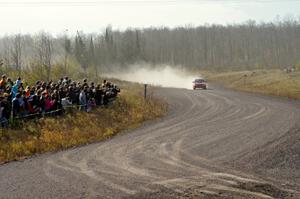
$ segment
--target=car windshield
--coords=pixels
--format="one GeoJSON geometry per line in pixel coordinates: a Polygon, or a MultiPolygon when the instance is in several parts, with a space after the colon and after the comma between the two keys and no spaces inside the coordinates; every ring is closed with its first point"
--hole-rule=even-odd
{"type": "Polygon", "coordinates": [[[206,82],[202,79],[197,79],[196,78],[195,83],[201,83],[206,82]]]}

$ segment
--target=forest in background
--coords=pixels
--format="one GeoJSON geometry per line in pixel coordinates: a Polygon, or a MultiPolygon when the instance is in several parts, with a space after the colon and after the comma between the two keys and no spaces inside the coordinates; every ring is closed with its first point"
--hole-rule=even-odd
{"type": "Polygon", "coordinates": [[[49,33],[43,32],[34,35],[26,34],[19,34],[0,37],[0,72],[16,77],[30,74],[31,79],[44,79],[48,80],[66,75],[76,78],[87,77],[99,77],[101,74],[116,70],[126,70],[128,66],[137,63],[148,63],[154,66],[164,64],[179,66],[190,69],[223,70],[233,70],[270,69],[300,66],[300,20],[288,19],[279,21],[266,23],[258,23],[254,21],[248,21],[242,24],[226,25],[205,25],[196,27],[190,26],[173,28],[161,27],[156,27],[141,29],[128,29],[124,31],[113,30],[109,25],[103,32],[90,34],[78,31],[76,35],[67,35],[54,36],[49,33]]]}

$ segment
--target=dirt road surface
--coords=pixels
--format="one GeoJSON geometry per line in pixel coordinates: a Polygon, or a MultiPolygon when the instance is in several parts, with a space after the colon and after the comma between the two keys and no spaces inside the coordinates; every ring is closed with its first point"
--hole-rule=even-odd
{"type": "Polygon", "coordinates": [[[300,198],[300,102],[291,100],[257,95],[231,91],[222,89],[200,90],[195,91],[183,89],[161,88],[154,92],[169,102],[170,113],[165,117],[145,124],[138,129],[120,134],[112,139],[99,143],[51,154],[45,154],[22,161],[10,163],[0,166],[0,198],[97,198],[106,199],[133,198],[140,199],[149,198],[153,199],[184,198],[202,198],[206,199],[225,198],[269,199],[274,198],[300,198]]]}

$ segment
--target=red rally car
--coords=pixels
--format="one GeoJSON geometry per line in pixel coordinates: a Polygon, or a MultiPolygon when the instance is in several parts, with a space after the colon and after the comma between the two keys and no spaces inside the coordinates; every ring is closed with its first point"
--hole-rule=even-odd
{"type": "Polygon", "coordinates": [[[207,89],[207,84],[205,80],[203,79],[202,79],[198,78],[200,79],[195,79],[193,82],[193,90],[198,89],[207,89]]]}

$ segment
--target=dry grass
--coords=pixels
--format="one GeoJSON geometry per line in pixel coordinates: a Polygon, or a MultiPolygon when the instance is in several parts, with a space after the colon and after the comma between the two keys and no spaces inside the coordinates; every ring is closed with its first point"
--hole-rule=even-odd
{"type": "Polygon", "coordinates": [[[300,99],[300,72],[289,73],[279,70],[259,70],[255,71],[251,71],[229,72],[220,73],[204,71],[201,73],[210,81],[216,82],[225,86],[226,87],[238,90],[260,93],[264,94],[273,95],[291,98],[296,99],[300,99]]]}
{"type": "Polygon", "coordinates": [[[138,86],[135,86],[136,90],[123,92],[113,105],[107,108],[98,108],[90,113],[76,112],[53,118],[43,118],[33,121],[29,121],[20,125],[19,129],[14,129],[2,130],[0,134],[0,162],[4,162],[21,159],[34,154],[65,149],[71,147],[95,142],[104,140],[124,130],[134,128],[140,125],[143,121],[150,120],[165,114],[167,110],[166,104],[158,99],[150,97],[146,101],[139,93],[138,86]]]}

